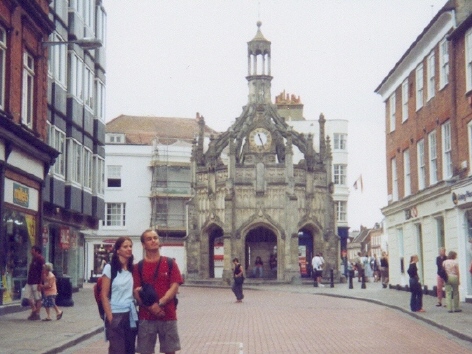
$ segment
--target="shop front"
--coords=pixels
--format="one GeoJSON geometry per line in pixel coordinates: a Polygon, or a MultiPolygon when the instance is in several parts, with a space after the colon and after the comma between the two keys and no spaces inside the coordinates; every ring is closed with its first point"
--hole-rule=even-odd
{"type": "Polygon", "coordinates": [[[3,234],[3,253],[5,258],[2,264],[2,271],[1,269],[3,289],[2,303],[5,304],[21,299],[21,291],[26,283],[28,267],[31,257],[30,250],[32,246],[37,244],[36,239],[37,231],[40,224],[39,213],[39,185],[35,187],[25,185],[9,178],[5,178],[5,198],[3,206],[3,218],[2,222],[3,234]]]}

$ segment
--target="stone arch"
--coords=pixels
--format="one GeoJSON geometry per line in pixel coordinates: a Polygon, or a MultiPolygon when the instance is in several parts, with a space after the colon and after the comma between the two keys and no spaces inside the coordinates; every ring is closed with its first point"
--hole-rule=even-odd
{"type": "MultiPolygon", "coordinates": [[[[222,243],[222,239],[224,232],[222,226],[217,223],[211,223],[205,227],[202,231],[202,235],[200,249],[200,258],[201,270],[203,278],[215,278],[215,274],[216,274],[219,267],[215,265],[215,261],[219,262],[219,255],[215,256],[215,245],[222,243]]],[[[221,256],[221,262],[223,259],[221,256]]]]}
{"type": "MultiPolygon", "coordinates": [[[[303,266],[304,265],[300,264],[301,277],[311,277],[312,270],[311,261],[316,253],[324,251],[324,244],[322,234],[322,230],[320,226],[313,222],[307,222],[299,226],[298,237],[298,245],[302,251],[304,246],[305,248],[306,273],[303,273],[303,266]]],[[[301,257],[300,262],[302,262],[303,255],[298,255],[301,257]]]]}
{"type": "Polygon", "coordinates": [[[251,226],[244,230],[244,260],[241,261],[246,270],[247,277],[277,278],[278,271],[277,273],[278,264],[277,259],[281,258],[278,254],[280,249],[279,244],[280,234],[274,226],[268,223],[261,222],[250,225],[251,226]],[[255,272],[254,264],[257,257],[261,257],[263,264],[262,271],[261,273],[255,272]]]}

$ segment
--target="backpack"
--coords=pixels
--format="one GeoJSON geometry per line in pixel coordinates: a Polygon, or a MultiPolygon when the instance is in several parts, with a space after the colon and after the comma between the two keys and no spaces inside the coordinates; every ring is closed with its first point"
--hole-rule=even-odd
{"type": "MultiPolygon", "coordinates": [[[[171,271],[172,273],[173,265],[174,263],[172,258],[167,257],[163,257],[166,258],[168,266],[168,280],[170,284],[171,271]]],[[[138,270],[141,281],[142,285],[143,283],[142,273],[143,269],[143,260],[142,260],[138,262],[138,270]]],[[[160,264],[160,262],[159,262],[156,269],[154,276],[154,280],[157,279],[158,268],[160,264]]],[[[178,300],[176,296],[174,297],[174,301],[176,309],[177,309],[178,300]]]]}
{"type": "MultiPolygon", "coordinates": [[[[96,283],[93,288],[94,297],[97,304],[99,315],[102,320],[104,320],[105,316],[105,314],[101,298],[102,284],[102,280],[103,274],[102,276],[98,278],[96,283]]],[[[112,268],[111,269],[111,278],[110,287],[109,298],[111,298],[112,287],[112,283],[117,274],[117,271],[112,268]]]]}

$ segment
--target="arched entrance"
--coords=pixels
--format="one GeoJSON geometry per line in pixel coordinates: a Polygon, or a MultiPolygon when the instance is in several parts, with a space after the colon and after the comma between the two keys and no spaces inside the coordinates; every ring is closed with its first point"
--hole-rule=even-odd
{"type": "Polygon", "coordinates": [[[220,227],[215,225],[208,230],[208,251],[209,255],[208,259],[209,263],[209,278],[221,278],[223,270],[223,262],[224,254],[222,237],[223,235],[223,231],[220,227]]]}
{"type": "Polygon", "coordinates": [[[273,278],[277,279],[277,238],[274,232],[268,228],[263,226],[259,226],[250,230],[246,235],[245,246],[245,262],[246,276],[251,277],[273,278]],[[256,257],[260,257],[263,264],[261,273],[256,272],[255,267],[256,257]]]}
{"type": "Polygon", "coordinates": [[[313,235],[311,231],[307,229],[303,229],[298,232],[298,255],[300,271],[300,277],[307,278],[311,277],[312,270],[311,261],[314,255],[313,239],[313,235]]]}

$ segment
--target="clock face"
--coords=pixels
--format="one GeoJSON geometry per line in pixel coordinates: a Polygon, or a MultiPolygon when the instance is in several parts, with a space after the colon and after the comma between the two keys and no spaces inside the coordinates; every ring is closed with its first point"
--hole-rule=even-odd
{"type": "Polygon", "coordinates": [[[253,150],[260,151],[266,151],[270,149],[272,140],[270,132],[267,129],[263,128],[255,128],[250,134],[250,143],[253,150]]]}

